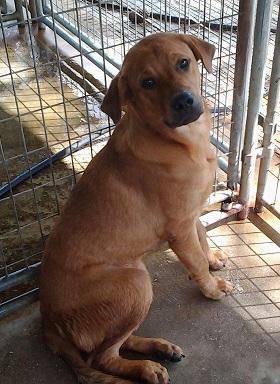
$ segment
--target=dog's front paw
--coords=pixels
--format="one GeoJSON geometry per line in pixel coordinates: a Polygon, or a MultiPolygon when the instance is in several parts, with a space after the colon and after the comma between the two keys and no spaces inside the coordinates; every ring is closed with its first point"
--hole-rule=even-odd
{"type": "Polygon", "coordinates": [[[157,355],[160,359],[167,360],[173,362],[178,362],[182,360],[185,356],[181,348],[178,346],[167,341],[168,340],[160,339],[155,339],[154,342],[153,348],[157,355]]]}
{"type": "Polygon", "coordinates": [[[217,249],[218,250],[210,250],[209,257],[208,256],[209,266],[211,270],[219,270],[223,268],[225,266],[228,259],[227,255],[222,251],[217,249]]]}
{"type": "Polygon", "coordinates": [[[167,369],[160,364],[149,360],[144,360],[141,364],[141,373],[140,375],[142,380],[150,384],[168,384],[171,382],[170,381],[167,369]]]}
{"type": "Polygon", "coordinates": [[[230,294],[233,288],[233,285],[228,281],[227,281],[220,277],[210,275],[209,280],[201,286],[200,287],[201,290],[204,295],[205,296],[214,300],[219,300],[223,298],[226,295],[230,294]]]}

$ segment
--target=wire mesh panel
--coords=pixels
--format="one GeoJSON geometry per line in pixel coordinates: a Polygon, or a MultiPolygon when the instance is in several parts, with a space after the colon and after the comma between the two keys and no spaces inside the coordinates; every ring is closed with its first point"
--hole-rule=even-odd
{"type": "MultiPolygon", "coordinates": [[[[102,69],[100,80],[105,86],[113,76],[117,74],[125,54],[132,45],[144,36],[157,32],[166,31],[189,33],[207,40],[217,46],[217,52],[214,63],[214,71],[212,75],[203,74],[204,80],[203,92],[209,102],[210,106],[215,109],[215,136],[223,142],[228,142],[228,128],[226,123],[232,100],[234,69],[234,58],[236,42],[236,33],[238,13],[238,1],[152,1],[120,1],[110,0],[102,2],[96,1],[66,1],[60,0],[52,1],[44,0],[43,5],[44,14],[49,15],[46,19],[47,24],[56,30],[58,34],[68,39],[80,50],[98,67],[102,69]]],[[[98,79],[98,72],[96,68],[95,75],[98,79]]]]}
{"type": "MultiPolygon", "coordinates": [[[[229,147],[239,4],[238,0],[168,0],[163,1],[131,0],[84,1],[80,0],[30,0],[28,4],[12,17],[13,5],[8,2],[8,10],[2,10],[0,17],[0,195],[0,299],[2,303],[13,305],[13,298],[28,291],[36,292],[37,285],[35,272],[39,265],[45,241],[71,189],[84,170],[91,158],[102,148],[114,127],[108,119],[100,110],[100,105],[110,81],[118,72],[126,52],[143,37],[153,33],[165,31],[188,33],[211,42],[217,47],[213,65],[213,74],[208,74],[201,66],[202,78],[202,92],[212,111],[212,143],[216,146],[220,166],[226,170],[229,147]]],[[[216,175],[214,191],[225,185],[226,174],[219,170],[216,175]]]]}

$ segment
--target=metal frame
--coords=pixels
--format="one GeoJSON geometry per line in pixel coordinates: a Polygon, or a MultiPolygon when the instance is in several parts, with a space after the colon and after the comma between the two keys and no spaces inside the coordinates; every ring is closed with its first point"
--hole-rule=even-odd
{"type": "MultiPolygon", "coordinates": [[[[275,151],[274,136],[277,130],[276,113],[279,113],[280,91],[280,16],[280,12],[279,10],[275,44],[273,60],[267,106],[267,113],[264,120],[263,127],[264,133],[262,147],[263,145],[263,154],[260,165],[256,198],[255,209],[258,212],[262,212],[265,205],[267,207],[280,219],[280,211],[275,209],[271,204],[266,202],[265,190],[268,185],[268,175],[273,155],[275,151]]],[[[280,178],[278,173],[278,175],[278,181],[280,178]]]]}
{"type": "Polygon", "coordinates": [[[234,90],[232,110],[232,121],[229,150],[228,183],[229,188],[235,190],[240,180],[240,158],[242,145],[244,137],[248,98],[248,93],[250,77],[250,72],[252,60],[255,19],[257,4],[256,0],[250,0],[246,1],[241,1],[239,6],[238,37],[236,51],[236,61],[234,83],[234,90]]]}
{"type": "MultiPolygon", "coordinates": [[[[13,21],[13,20],[17,21],[19,29],[25,26],[25,22],[23,8],[22,0],[14,0],[15,6],[15,11],[12,13],[4,14],[1,16],[0,16],[4,22],[7,21],[13,21]]],[[[3,1],[7,2],[5,0],[3,1]]]]}
{"type": "Polygon", "coordinates": [[[239,199],[244,206],[244,210],[240,217],[241,218],[246,218],[248,214],[250,200],[252,193],[252,188],[254,184],[255,166],[257,155],[257,141],[258,139],[256,130],[258,122],[258,117],[261,107],[265,76],[266,64],[269,41],[270,30],[272,15],[273,0],[265,0],[257,2],[257,7],[254,37],[254,45],[250,80],[249,91],[248,109],[247,114],[244,143],[242,153],[242,164],[239,199]]]}

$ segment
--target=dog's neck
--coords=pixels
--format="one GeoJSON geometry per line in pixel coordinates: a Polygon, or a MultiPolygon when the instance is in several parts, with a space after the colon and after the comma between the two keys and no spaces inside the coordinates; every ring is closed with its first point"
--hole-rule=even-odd
{"type": "Polygon", "coordinates": [[[145,160],[160,163],[176,164],[183,161],[187,158],[195,162],[199,161],[203,158],[210,161],[215,159],[215,155],[211,149],[210,145],[209,134],[211,121],[210,120],[208,111],[202,114],[198,120],[193,123],[174,129],[163,127],[157,130],[142,121],[139,117],[134,115],[132,111],[127,111],[127,113],[123,116],[116,129],[116,134],[122,136],[122,141],[125,146],[120,146],[121,149],[128,147],[136,157],[145,160]],[[205,148],[209,148],[209,151],[205,152],[205,148]]]}

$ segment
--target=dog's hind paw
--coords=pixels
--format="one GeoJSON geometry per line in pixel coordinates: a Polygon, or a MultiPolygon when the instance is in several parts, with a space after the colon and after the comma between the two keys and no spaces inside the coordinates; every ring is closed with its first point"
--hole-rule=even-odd
{"type": "Polygon", "coordinates": [[[141,365],[141,379],[150,384],[170,384],[170,381],[167,369],[160,364],[149,360],[144,360],[141,365]]]}

